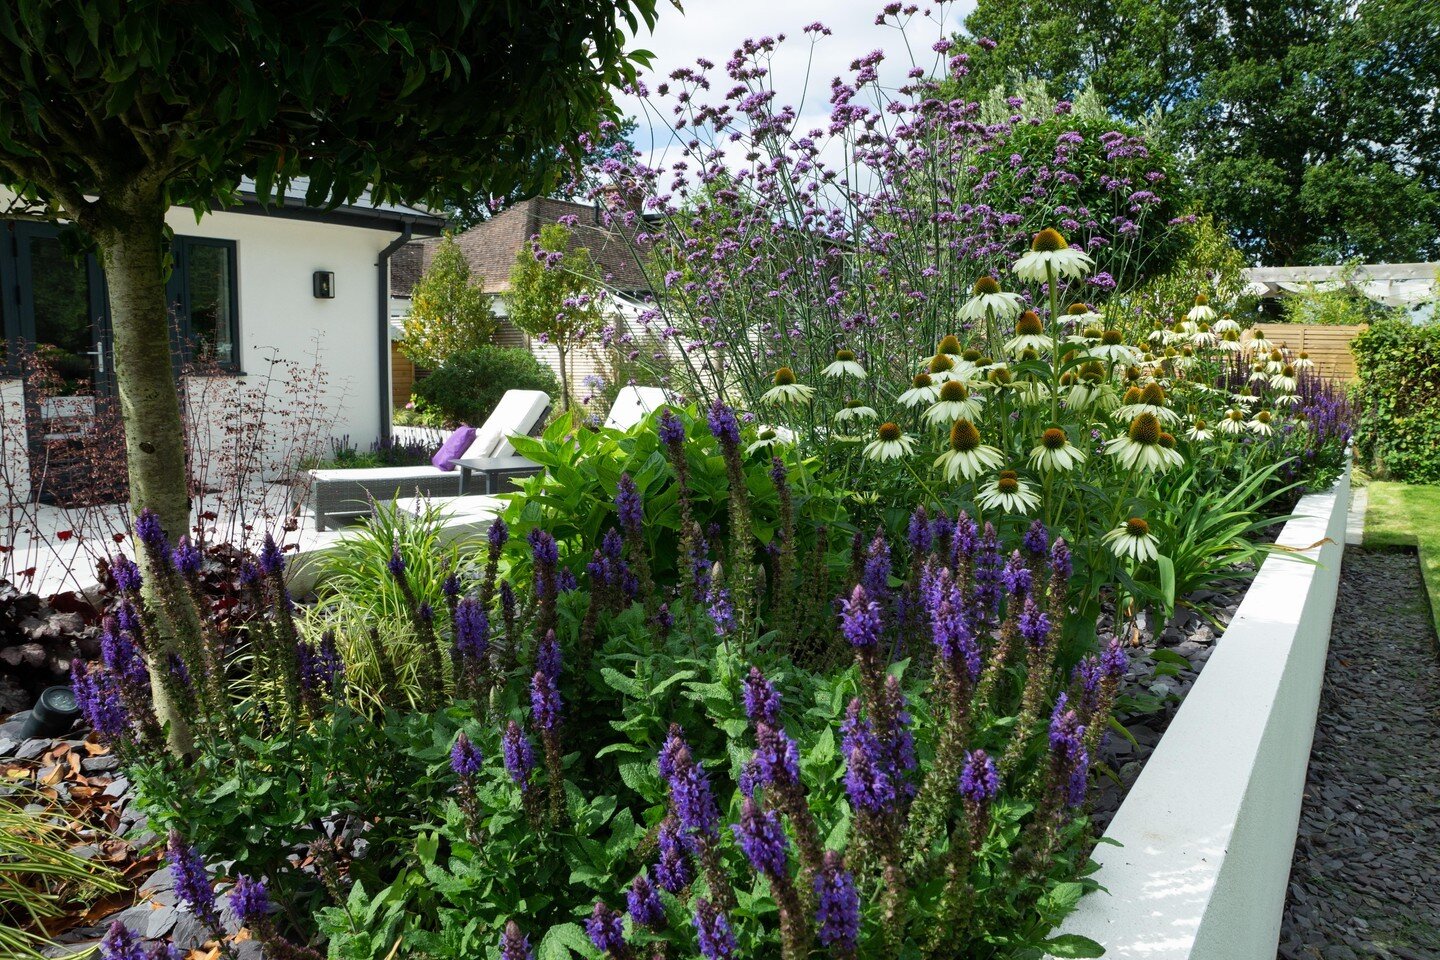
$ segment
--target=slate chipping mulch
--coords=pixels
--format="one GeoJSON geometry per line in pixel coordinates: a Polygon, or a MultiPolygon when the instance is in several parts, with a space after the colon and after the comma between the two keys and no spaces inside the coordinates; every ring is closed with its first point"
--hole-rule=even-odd
{"type": "Polygon", "coordinates": [[[1368,551],[1351,547],[1345,555],[1316,733],[1314,740],[1278,954],[1280,960],[1350,960],[1375,957],[1405,960],[1440,960],[1440,659],[1417,559],[1412,551],[1368,551]]]}

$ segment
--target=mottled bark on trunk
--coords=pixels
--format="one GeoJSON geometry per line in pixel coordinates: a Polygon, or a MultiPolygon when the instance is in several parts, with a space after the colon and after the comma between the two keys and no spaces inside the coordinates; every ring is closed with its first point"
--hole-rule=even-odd
{"type": "MultiPolygon", "coordinates": [[[[164,266],[164,198],[158,188],[137,188],[109,200],[118,214],[94,232],[107,281],[113,338],[114,378],[124,425],[131,510],[134,515],[147,508],[155,511],[172,542],[188,532],[190,516],[183,427],[177,384],[173,369],[164,266]]],[[[169,746],[177,752],[188,752],[192,741],[189,726],[157,679],[166,664],[158,655],[152,665],[153,690],[158,718],[169,725],[169,746]]]]}

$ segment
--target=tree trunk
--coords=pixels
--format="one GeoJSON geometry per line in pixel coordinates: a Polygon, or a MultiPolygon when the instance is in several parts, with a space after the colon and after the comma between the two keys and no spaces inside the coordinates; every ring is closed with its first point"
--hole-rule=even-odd
{"type": "MultiPolygon", "coordinates": [[[[172,542],[189,531],[190,515],[183,426],[176,380],[173,370],[164,258],[164,220],[166,205],[159,188],[135,188],[106,198],[117,215],[95,232],[107,282],[113,334],[114,378],[124,425],[131,510],[137,515],[145,507],[155,511],[172,542]]],[[[176,712],[158,678],[165,663],[152,663],[152,686],[157,715],[162,723],[169,723],[169,746],[178,752],[188,751],[192,739],[187,721],[176,712]]]]}

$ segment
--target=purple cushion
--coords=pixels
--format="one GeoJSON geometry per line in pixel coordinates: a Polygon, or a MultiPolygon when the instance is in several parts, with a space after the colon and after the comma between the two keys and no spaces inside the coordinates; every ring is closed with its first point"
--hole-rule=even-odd
{"type": "Polygon", "coordinates": [[[449,471],[454,470],[456,466],[454,460],[462,455],[475,439],[476,428],[466,425],[462,425],[452,432],[446,439],[432,458],[432,464],[440,470],[449,471]]]}

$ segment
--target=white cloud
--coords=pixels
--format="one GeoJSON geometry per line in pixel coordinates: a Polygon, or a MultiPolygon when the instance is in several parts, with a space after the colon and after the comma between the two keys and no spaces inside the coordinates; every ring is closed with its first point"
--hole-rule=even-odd
{"type": "MultiPolygon", "coordinates": [[[[640,34],[633,44],[654,53],[654,68],[643,77],[652,90],[677,67],[692,66],[700,56],[718,65],[711,71],[713,100],[720,100],[729,84],[722,67],[745,39],[784,34],[788,39],[776,50],[771,67],[777,103],[797,106],[807,124],[828,114],[828,94],[831,78],[848,75],[850,61],[877,48],[888,54],[881,71],[881,84],[892,88],[902,83],[912,61],[900,32],[892,26],[876,26],[874,22],[884,0],[687,0],[683,15],[666,0],[660,0],[657,26],[654,35],[640,34]],[[812,44],[802,28],[818,20],[833,32],[812,44]]],[[[632,96],[619,96],[621,111],[640,120],[635,139],[638,147],[646,154],[670,141],[665,129],[651,129],[658,119],[632,96]]],[[[922,4],[922,10],[931,8],[933,20],[921,20],[918,15],[907,30],[916,62],[929,67],[934,61],[929,46],[941,35],[939,7],[922,4]]],[[[942,7],[946,32],[955,32],[974,5],[974,0],[961,0],[942,7]]]]}

